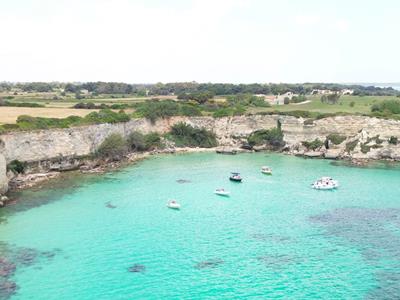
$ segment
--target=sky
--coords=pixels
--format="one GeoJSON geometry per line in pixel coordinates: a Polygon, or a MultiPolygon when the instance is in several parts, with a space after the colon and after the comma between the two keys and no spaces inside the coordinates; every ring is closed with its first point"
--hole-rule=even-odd
{"type": "Polygon", "coordinates": [[[183,81],[244,83],[289,82],[400,82],[400,0],[336,0],[332,1],[312,0],[117,0],[0,0],[0,81],[81,81],[114,81],[132,83],[176,82],[183,81]]]}

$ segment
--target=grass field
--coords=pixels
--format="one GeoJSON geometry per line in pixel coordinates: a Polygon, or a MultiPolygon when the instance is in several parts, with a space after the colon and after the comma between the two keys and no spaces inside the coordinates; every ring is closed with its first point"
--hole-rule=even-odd
{"type": "MultiPolygon", "coordinates": [[[[18,95],[4,94],[0,94],[0,98],[7,99],[7,96],[12,96],[11,102],[32,102],[41,104],[46,106],[42,108],[8,107],[0,107],[0,124],[11,123],[15,123],[18,116],[23,115],[29,115],[38,117],[64,118],[71,115],[84,116],[94,110],[80,109],[71,108],[78,102],[92,102],[96,104],[105,104],[124,103],[129,104],[146,101],[153,98],[166,99],[176,99],[175,96],[130,97],[121,97],[121,95],[101,95],[95,98],[78,100],[74,98],[72,94],[58,100],[54,100],[55,93],[26,93],[18,95]]],[[[246,111],[248,113],[270,112],[275,111],[286,112],[299,110],[322,113],[335,113],[340,112],[358,114],[369,114],[371,111],[371,106],[375,103],[390,99],[400,99],[392,96],[343,96],[339,99],[338,103],[333,105],[320,102],[320,96],[308,96],[308,103],[304,103],[283,105],[275,105],[266,108],[262,107],[248,107],[246,111]]],[[[220,96],[213,98],[217,102],[225,101],[224,97],[220,96]]],[[[204,112],[205,115],[212,115],[211,112],[204,112]]],[[[134,112],[130,108],[127,113],[134,112]]]]}
{"type": "Polygon", "coordinates": [[[376,103],[380,102],[384,100],[395,99],[399,99],[395,97],[385,96],[342,96],[339,100],[337,104],[328,104],[320,102],[320,97],[308,97],[310,102],[302,104],[274,105],[268,108],[249,108],[249,112],[253,113],[260,112],[280,111],[284,112],[288,111],[301,110],[313,112],[326,113],[332,113],[341,112],[359,114],[367,114],[371,112],[371,106],[376,103]],[[349,105],[354,101],[354,106],[349,105]]]}
{"type": "Polygon", "coordinates": [[[18,107],[0,107],[0,124],[7,124],[5,123],[11,124],[16,122],[18,116],[23,115],[29,115],[35,117],[60,118],[64,118],[72,115],[79,116],[84,116],[91,112],[97,110],[80,109],[58,108],[40,108],[18,107]]]}

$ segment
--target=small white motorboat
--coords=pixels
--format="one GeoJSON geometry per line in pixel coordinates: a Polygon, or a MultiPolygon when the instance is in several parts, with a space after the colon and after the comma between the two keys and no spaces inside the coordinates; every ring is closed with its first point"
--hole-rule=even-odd
{"type": "Polygon", "coordinates": [[[218,188],[220,189],[217,189],[213,192],[216,194],[222,196],[229,196],[230,194],[230,192],[222,188],[218,188]]]}
{"type": "Polygon", "coordinates": [[[272,170],[271,168],[267,166],[263,166],[261,169],[261,171],[263,174],[272,175],[272,170]]]}
{"type": "Polygon", "coordinates": [[[167,204],[167,207],[173,209],[179,210],[181,206],[180,205],[176,200],[169,200],[167,204]]]}
{"type": "Polygon", "coordinates": [[[319,190],[331,190],[335,189],[339,187],[339,185],[338,181],[334,180],[330,177],[322,177],[316,181],[312,184],[312,188],[319,190]]]}

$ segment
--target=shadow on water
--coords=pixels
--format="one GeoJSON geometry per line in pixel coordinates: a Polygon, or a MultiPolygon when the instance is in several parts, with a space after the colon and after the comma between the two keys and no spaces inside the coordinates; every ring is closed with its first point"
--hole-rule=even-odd
{"type": "MultiPolygon", "coordinates": [[[[102,174],[83,174],[75,172],[63,173],[60,177],[48,181],[38,186],[26,190],[20,191],[10,192],[8,197],[12,200],[12,204],[8,205],[0,210],[0,224],[6,222],[7,217],[15,213],[24,211],[56,201],[69,194],[86,185],[94,183],[98,181],[103,181],[105,176],[102,174]]],[[[106,180],[116,180],[112,178],[106,178],[106,180]]]]}
{"type": "Polygon", "coordinates": [[[0,299],[8,299],[14,295],[19,287],[17,285],[12,279],[13,276],[18,269],[21,268],[29,267],[42,262],[49,263],[57,254],[61,253],[61,249],[54,249],[47,251],[39,251],[33,248],[17,247],[17,246],[8,244],[4,242],[0,242],[0,299]]]}
{"type": "MultiPolygon", "coordinates": [[[[311,222],[321,227],[325,230],[324,235],[328,238],[340,238],[335,240],[336,245],[341,243],[357,248],[361,252],[363,260],[368,264],[377,268],[382,268],[383,262],[390,262],[394,269],[399,269],[400,265],[400,209],[386,209],[355,207],[335,209],[321,214],[310,217],[311,222]]],[[[400,271],[396,272],[383,270],[375,274],[378,286],[367,295],[368,299],[394,299],[400,295],[400,271]]]]}

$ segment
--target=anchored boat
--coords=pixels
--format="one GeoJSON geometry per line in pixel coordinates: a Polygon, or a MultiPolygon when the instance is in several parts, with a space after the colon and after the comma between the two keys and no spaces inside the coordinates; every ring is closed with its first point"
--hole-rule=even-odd
{"type": "Polygon", "coordinates": [[[263,166],[261,169],[261,171],[263,174],[272,175],[272,170],[271,168],[267,166],[263,166]]]}
{"type": "Polygon", "coordinates": [[[242,181],[242,176],[241,178],[240,173],[234,172],[232,172],[230,177],[229,178],[231,181],[240,182],[242,181]]]}
{"type": "Polygon", "coordinates": [[[338,181],[335,180],[330,177],[322,177],[316,181],[312,184],[312,188],[319,190],[331,190],[335,189],[339,187],[339,185],[338,181]]]}
{"type": "Polygon", "coordinates": [[[167,204],[167,207],[173,209],[179,210],[181,206],[180,205],[176,200],[169,200],[167,204]]]}
{"type": "Polygon", "coordinates": [[[216,194],[222,196],[229,196],[230,194],[230,192],[222,188],[218,188],[220,189],[217,189],[213,192],[216,194]]]}

